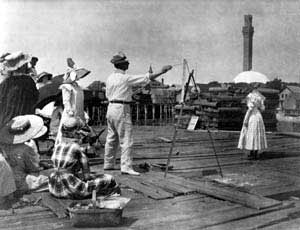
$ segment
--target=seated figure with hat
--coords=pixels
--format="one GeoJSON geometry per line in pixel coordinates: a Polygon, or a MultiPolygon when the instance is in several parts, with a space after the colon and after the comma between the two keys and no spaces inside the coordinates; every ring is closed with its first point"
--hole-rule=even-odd
{"type": "MultiPolygon", "coordinates": [[[[2,152],[6,157],[6,159],[10,166],[13,172],[17,191],[21,193],[33,189],[46,182],[47,182],[48,178],[44,176],[35,176],[40,170],[38,163],[39,159],[37,158],[36,154],[32,148],[24,143],[30,140],[37,138],[45,134],[47,129],[43,122],[42,118],[35,115],[24,115],[15,117],[9,122],[1,128],[0,133],[0,147],[2,152]],[[35,182],[40,183],[38,186],[35,182]]],[[[3,185],[0,186],[3,188],[3,185]]]]}
{"type": "Polygon", "coordinates": [[[37,75],[37,77],[36,85],[37,89],[39,89],[44,86],[51,83],[51,80],[53,75],[49,73],[45,72],[43,72],[37,75]]]}
{"type": "Polygon", "coordinates": [[[91,176],[87,158],[80,147],[81,141],[80,129],[82,128],[83,124],[80,118],[76,117],[71,117],[63,122],[62,127],[62,135],[61,142],[55,146],[54,152],[51,158],[54,165],[54,172],[51,173],[49,179],[49,190],[52,195],[59,198],[82,199],[92,195],[93,190],[96,190],[96,194],[101,195],[108,195],[121,192],[119,186],[112,175],[105,174],[97,176],[91,176]]]}

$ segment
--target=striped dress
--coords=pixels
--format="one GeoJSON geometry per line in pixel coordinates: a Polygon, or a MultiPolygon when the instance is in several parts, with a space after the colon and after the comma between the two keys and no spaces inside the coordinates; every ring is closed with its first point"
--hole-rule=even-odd
{"type": "Polygon", "coordinates": [[[254,150],[261,150],[267,148],[267,142],[265,132],[265,128],[262,116],[260,110],[264,110],[264,96],[259,93],[260,92],[256,91],[251,92],[247,97],[247,102],[248,110],[245,116],[244,121],[243,127],[240,136],[238,146],[239,149],[254,150]]]}

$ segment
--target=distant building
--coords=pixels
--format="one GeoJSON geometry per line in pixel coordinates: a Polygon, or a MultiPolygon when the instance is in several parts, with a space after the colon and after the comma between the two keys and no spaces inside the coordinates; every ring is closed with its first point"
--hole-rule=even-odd
{"type": "Polygon", "coordinates": [[[284,111],[286,115],[300,115],[300,87],[296,86],[288,85],[285,89],[281,91],[279,95],[280,105],[281,110],[283,110],[284,111]]]}

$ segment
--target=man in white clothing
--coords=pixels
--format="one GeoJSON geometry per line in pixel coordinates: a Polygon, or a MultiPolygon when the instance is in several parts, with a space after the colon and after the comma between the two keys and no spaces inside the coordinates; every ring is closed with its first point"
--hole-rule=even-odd
{"type": "Polygon", "coordinates": [[[104,170],[113,170],[115,166],[115,162],[116,154],[119,144],[121,148],[121,172],[125,174],[136,175],[140,174],[132,169],[132,147],[133,143],[130,104],[132,100],[132,93],[133,95],[132,87],[138,85],[144,85],[170,70],[173,67],[169,65],[162,67],[161,71],[157,73],[148,73],[140,75],[130,75],[126,73],[129,63],[124,53],[120,52],[116,55],[112,57],[111,63],[115,65],[115,71],[108,78],[106,84],[106,96],[109,101],[107,112],[107,120],[108,132],[105,147],[104,166],[104,170]]]}

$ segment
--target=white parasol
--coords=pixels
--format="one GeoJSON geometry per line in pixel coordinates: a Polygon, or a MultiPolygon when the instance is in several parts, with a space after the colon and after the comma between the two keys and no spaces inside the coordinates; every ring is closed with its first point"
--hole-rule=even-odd
{"type": "Polygon", "coordinates": [[[239,82],[250,83],[257,82],[261,83],[265,83],[269,81],[268,77],[261,73],[253,71],[244,71],[239,74],[233,79],[234,83],[241,83],[239,82]]]}

